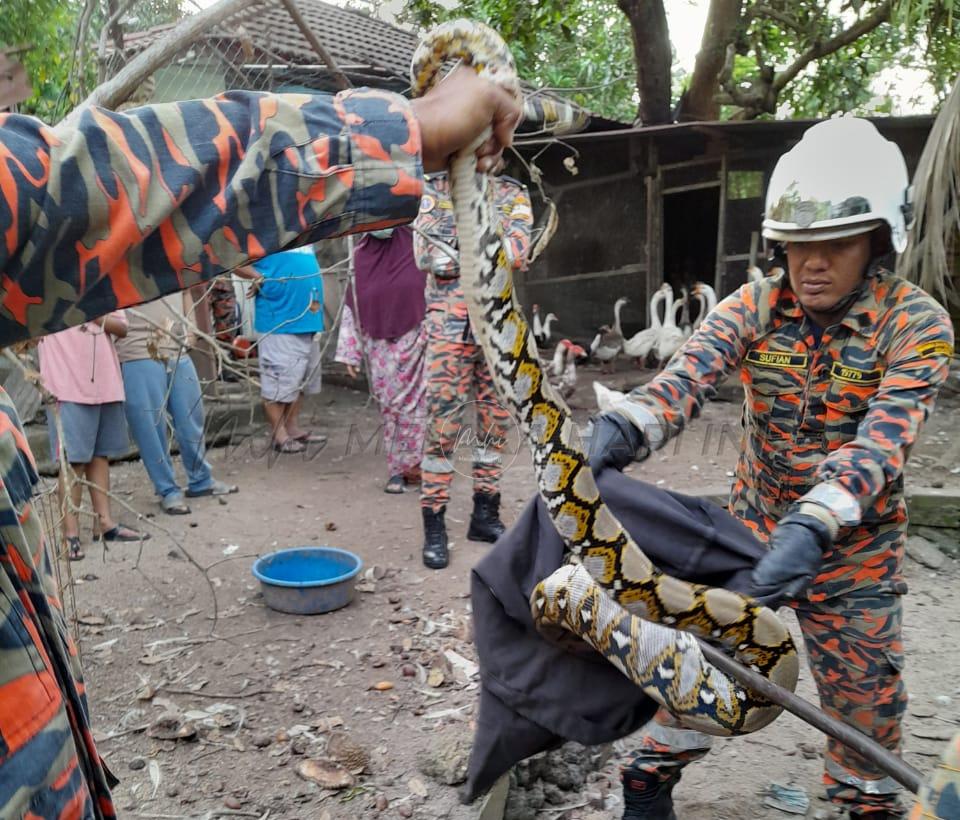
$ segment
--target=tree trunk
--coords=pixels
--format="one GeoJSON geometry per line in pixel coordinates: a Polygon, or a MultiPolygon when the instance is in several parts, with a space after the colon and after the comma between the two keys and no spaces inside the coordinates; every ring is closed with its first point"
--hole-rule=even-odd
{"type": "Polygon", "coordinates": [[[672,53],[666,14],[662,0],[618,0],[618,6],[627,17],[631,27],[637,73],[637,88],[639,93],[638,124],[651,125],[671,122],[671,69],[672,53]]]}
{"type": "Polygon", "coordinates": [[[720,113],[720,104],[717,98],[720,90],[719,77],[724,67],[728,47],[734,42],[742,8],[742,0],[711,0],[700,49],[697,55],[694,70],[688,87],[681,99],[678,120],[695,121],[718,120],[720,113]]]}

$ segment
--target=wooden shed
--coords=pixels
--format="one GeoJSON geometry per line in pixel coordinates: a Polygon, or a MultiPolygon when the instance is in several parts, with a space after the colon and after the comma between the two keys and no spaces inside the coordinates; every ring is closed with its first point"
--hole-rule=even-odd
{"type": "MultiPolygon", "coordinates": [[[[528,162],[533,160],[542,173],[545,192],[557,203],[560,226],[548,249],[517,284],[524,305],[539,303],[542,312],[553,311],[559,318],[555,331],[571,338],[590,339],[600,324],[613,322],[613,302],[622,295],[631,300],[622,313],[625,334],[648,325],[648,297],[666,280],[678,290],[700,280],[712,284],[721,298],[746,282],[746,269],[753,259],[763,263],[763,244],[759,234],[767,182],[777,160],[816,120],[736,121],[690,123],[576,134],[554,141],[521,140],[520,151],[528,162]]],[[[900,146],[912,174],[934,119],[930,116],[873,119],[880,132],[900,146]]]]}

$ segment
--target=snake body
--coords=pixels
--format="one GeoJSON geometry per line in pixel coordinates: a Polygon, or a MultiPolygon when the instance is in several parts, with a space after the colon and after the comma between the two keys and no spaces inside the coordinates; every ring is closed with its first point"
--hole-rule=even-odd
{"type": "MultiPolygon", "coordinates": [[[[601,499],[570,411],[545,377],[532,334],[514,296],[510,266],[501,245],[500,226],[487,178],[475,172],[475,149],[489,134],[453,158],[450,169],[451,192],[460,243],[460,277],[473,331],[483,351],[501,398],[513,409],[532,448],[539,492],[565,545],[568,561],[536,587],[531,596],[531,613],[539,630],[560,627],[580,637],[686,725],[714,735],[744,734],[764,727],[782,710],[732,679],[705,660],[696,637],[719,643],[743,662],[786,689],[795,689],[799,667],[796,649],[788,630],[773,612],[734,592],[689,583],[664,574],[654,566],[601,499]]],[[[414,56],[411,72],[414,95],[423,94],[438,81],[444,61],[458,58],[510,92],[520,95],[513,58],[499,35],[482,24],[461,20],[440,25],[423,40],[414,56]]]]}

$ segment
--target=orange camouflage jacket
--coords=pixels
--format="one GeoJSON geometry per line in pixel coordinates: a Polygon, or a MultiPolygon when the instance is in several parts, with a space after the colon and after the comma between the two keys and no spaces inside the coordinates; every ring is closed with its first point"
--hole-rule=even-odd
{"type": "MultiPolygon", "coordinates": [[[[459,281],[459,247],[448,178],[445,173],[426,177],[419,213],[415,223],[418,230],[414,235],[414,251],[417,265],[429,275],[426,296],[426,321],[429,335],[451,341],[462,341],[471,339],[466,305],[459,281]]],[[[526,187],[510,177],[502,176],[495,180],[493,194],[499,215],[503,248],[514,270],[526,269],[533,221],[532,206],[526,187]]]]}
{"type": "Polygon", "coordinates": [[[932,411],[939,388],[947,376],[953,345],[953,329],[946,310],[921,289],[883,270],[865,280],[858,297],[840,322],[824,331],[819,345],[784,272],[744,286],[721,302],[654,380],[631,393],[617,409],[632,418],[654,450],[662,446],[695,416],[723,376],[738,369],[744,392],[741,449],[729,508],[765,541],[775,524],[797,501],[809,501],[829,509],[842,529],[811,592],[812,601],[876,585],[904,592],[900,569],[907,515],[903,494],[903,468],[923,422],[932,411]]]}
{"type": "MultiPolygon", "coordinates": [[[[409,222],[416,215],[422,187],[419,128],[407,104],[399,95],[362,90],[329,96],[232,93],[213,99],[149,106],[120,113],[91,108],[71,129],[50,128],[29,117],[0,113],[0,346],[59,330],[173,292],[280,249],[345,233],[409,222]]],[[[30,504],[36,468],[13,404],[0,392],[0,817],[69,820],[115,817],[107,776],[92,739],[79,664],[66,628],[38,518],[30,504]]]]}

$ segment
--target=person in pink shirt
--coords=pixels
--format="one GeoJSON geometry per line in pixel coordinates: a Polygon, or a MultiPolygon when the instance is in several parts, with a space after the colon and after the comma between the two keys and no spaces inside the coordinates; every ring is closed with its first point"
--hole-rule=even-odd
{"type": "MultiPolygon", "coordinates": [[[[119,361],[113,339],[127,334],[127,321],[123,311],[116,311],[100,318],[43,338],[39,344],[40,375],[44,386],[56,399],[63,439],[61,443],[54,412],[47,408],[52,457],[60,461],[62,443],[65,458],[81,481],[86,478],[93,508],[97,518],[94,529],[104,541],[136,541],[150,537],[113,520],[109,501],[109,459],[127,452],[129,442],[123,406],[125,396],[119,361]]],[[[79,560],[84,557],[76,512],[81,500],[82,485],[78,480],[71,485],[72,504],[63,504],[65,542],[70,560],[79,560]]],[[[61,472],[60,490],[62,502],[65,495],[65,477],[61,472]]]]}

